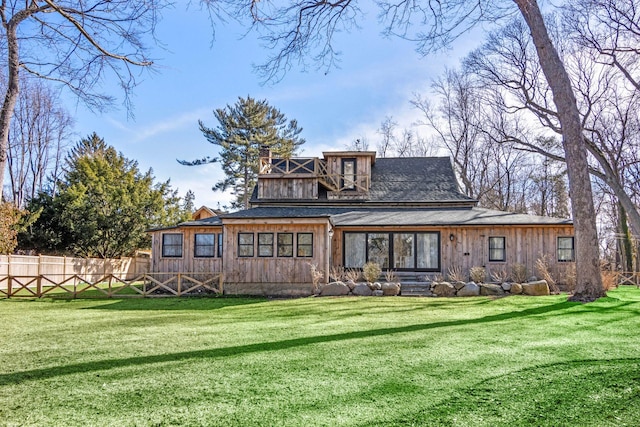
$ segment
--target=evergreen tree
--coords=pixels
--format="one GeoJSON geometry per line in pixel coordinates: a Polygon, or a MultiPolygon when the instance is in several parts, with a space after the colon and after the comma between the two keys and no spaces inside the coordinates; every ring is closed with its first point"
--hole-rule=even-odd
{"type": "Polygon", "coordinates": [[[80,141],[71,151],[65,162],[65,177],[59,184],[59,193],[53,196],[44,194],[33,200],[29,208],[41,210],[41,216],[21,240],[24,246],[52,252],[69,252],[79,256],[110,258],[132,254],[136,249],[149,247],[149,237],[145,230],[153,227],[171,225],[190,218],[190,213],[184,210],[176,190],[171,189],[168,181],[155,184],[151,169],[145,173],[139,172],[137,162],[127,159],[95,134],[80,141]]]}
{"type": "Polygon", "coordinates": [[[219,162],[226,177],[214,185],[213,191],[224,191],[231,189],[233,194],[237,196],[236,201],[232,203],[232,208],[248,208],[250,199],[259,171],[259,152],[261,147],[268,147],[275,156],[286,158],[292,156],[305,141],[299,135],[302,130],[295,119],[288,121],[283,113],[268,104],[267,100],[256,100],[250,97],[245,98],[239,97],[235,105],[214,111],[214,116],[218,122],[218,126],[210,129],[199,120],[199,127],[208,142],[220,147],[217,157],[206,157],[200,160],[190,161],[178,160],[181,164],[191,166],[219,162]]]}

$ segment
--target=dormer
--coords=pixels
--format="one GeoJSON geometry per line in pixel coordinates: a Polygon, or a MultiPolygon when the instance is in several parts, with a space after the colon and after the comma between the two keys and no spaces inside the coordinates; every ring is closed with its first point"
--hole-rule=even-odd
{"type": "Polygon", "coordinates": [[[327,200],[364,200],[368,199],[371,186],[371,169],[375,161],[376,152],[371,151],[334,151],[330,152],[323,152],[324,159],[322,162],[325,169],[323,183],[327,189],[327,200]]]}
{"type": "Polygon", "coordinates": [[[367,200],[371,186],[371,168],[375,161],[375,152],[345,151],[323,152],[323,160],[315,157],[303,158],[274,158],[268,150],[260,152],[260,170],[257,186],[257,199],[253,202],[268,201],[298,201],[323,199],[336,201],[341,200],[367,200]]]}

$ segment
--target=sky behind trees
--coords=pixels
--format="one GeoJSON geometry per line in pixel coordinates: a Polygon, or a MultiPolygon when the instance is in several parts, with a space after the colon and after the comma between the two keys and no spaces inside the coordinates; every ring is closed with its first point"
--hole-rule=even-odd
{"type": "MultiPolygon", "coordinates": [[[[415,43],[395,38],[384,38],[377,23],[376,8],[371,9],[360,30],[339,35],[337,45],[343,54],[339,68],[330,71],[298,68],[290,71],[281,82],[263,84],[251,66],[265,60],[267,54],[254,33],[244,36],[246,29],[233,22],[215,25],[215,40],[207,14],[196,7],[177,5],[174,9],[165,11],[158,28],[158,37],[161,43],[153,55],[157,65],[155,71],[142,70],[143,80],[133,93],[134,118],[128,118],[124,107],[101,114],[94,114],[69,97],[68,107],[75,121],[76,140],[95,132],[127,157],[138,161],[142,171],[152,167],[159,182],[170,178],[173,186],[183,195],[190,189],[196,194],[195,205],[220,206],[227,205],[233,196],[212,191],[211,187],[223,177],[220,167],[214,164],[192,167],[180,165],[175,159],[196,158],[215,154],[215,147],[207,142],[198,128],[199,119],[209,126],[216,126],[213,110],[234,103],[239,96],[265,99],[291,119],[297,119],[307,142],[303,147],[302,155],[319,156],[323,150],[341,149],[357,138],[367,138],[373,150],[380,136],[376,132],[384,118],[392,115],[401,127],[408,127],[421,116],[409,103],[413,93],[426,93],[433,78],[441,74],[446,67],[458,66],[458,60],[482,41],[482,28],[454,44],[453,50],[422,58],[414,51],[415,43]]],[[[105,88],[116,96],[121,95],[117,86],[106,80],[105,88]]]]}

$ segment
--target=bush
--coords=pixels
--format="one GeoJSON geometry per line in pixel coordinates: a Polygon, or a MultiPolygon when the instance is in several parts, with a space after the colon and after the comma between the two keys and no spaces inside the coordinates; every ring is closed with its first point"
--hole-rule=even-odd
{"type": "Polygon", "coordinates": [[[503,283],[507,281],[509,276],[505,268],[502,268],[498,269],[492,270],[491,275],[492,281],[496,282],[497,283],[503,283]]]}
{"type": "Polygon", "coordinates": [[[525,265],[523,264],[518,263],[514,263],[511,268],[512,272],[512,278],[515,282],[519,283],[523,283],[527,281],[527,269],[525,265]]]}
{"type": "Polygon", "coordinates": [[[449,267],[448,272],[448,277],[450,281],[455,282],[464,282],[465,280],[464,273],[463,275],[462,267],[458,266],[452,266],[454,267],[449,267]]]}
{"type": "Polygon", "coordinates": [[[469,274],[472,281],[476,283],[483,283],[485,280],[486,274],[485,269],[484,267],[474,266],[476,267],[471,267],[469,274]]]}
{"type": "Polygon", "coordinates": [[[546,254],[537,259],[535,264],[536,270],[538,275],[547,282],[552,293],[559,293],[559,289],[556,283],[555,279],[552,275],[549,269],[549,256],[546,254]]]}
{"type": "Polygon", "coordinates": [[[363,271],[362,273],[366,281],[371,283],[376,281],[382,273],[382,269],[377,263],[373,262],[367,262],[363,267],[363,271]]]}

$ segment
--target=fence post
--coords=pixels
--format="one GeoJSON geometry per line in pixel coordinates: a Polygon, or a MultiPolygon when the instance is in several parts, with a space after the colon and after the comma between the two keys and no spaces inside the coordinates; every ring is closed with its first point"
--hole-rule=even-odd
{"type": "Polygon", "coordinates": [[[182,280],[181,273],[178,273],[177,290],[177,296],[181,296],[181,284],[182,280]]]}
{"type": "Polygon", "coordinates": [[[7,290],[7,298],[10,298],[12,295],[12,276],[10,275],[8,275],[7,290]]]}

